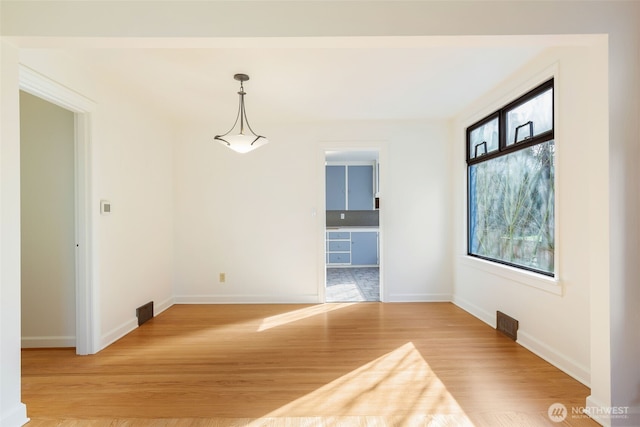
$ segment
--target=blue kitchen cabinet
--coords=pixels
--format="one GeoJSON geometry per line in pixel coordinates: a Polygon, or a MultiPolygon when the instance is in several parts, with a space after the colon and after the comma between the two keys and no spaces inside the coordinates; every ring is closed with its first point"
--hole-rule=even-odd
{"type": "Polygon", "coordinates": [[[328,265],[353,266],[377,266],[379,263],[379,254],[378,231],[360,231],[353,229],[350,231],[332,231],[326,233],[326,261],[328,265]]]}
{"type": "Polygon", "coordinates": [[[366,232],[351,232],[351,265],[378,265],[378,232],[366,232]]]}
{"type": "Polygon", "coordinates": [[[326,183],[326,210],[374,210],[373,166],[367,165],[331,165],[326,167],[325,177],[326,183]]]}
{"type": "Polygon", "coordinates": [[[345,241],[339,241],[331,240],[327,243],[329,243],[328,248],[330,252],[350,252],[351,250],[350,245],[351,247],[351,243],[349,240],[345,241]]]}
{"type": "Polygon", "coordinates": [[[374,166],[359,165],[347,166],[348,210],[374,210],[373,167],[374,166]]]}
{"type": "Polygon", "coordinates": [[[327,265],[351,265],[351,233],[347,231],[331,231],[326,233],[326,261],[327,265]]]}
{"type": "Polygon", "coordinates": [[[346,170],[345,166],[326,166],[326,171],[325,175],[326,179],[326,187],[325,191],[326,195],[326,210],[346,210],[346,170]]]}
{"type": "Polygon", "coordinates": [[[328,256],[328,264],[333,265],[349,265],[351,262],[351,258],[350,260],[351,254],[349,253],[329,253],[328,256]]]}
{"type": "Polygon", "coordinates": [[[327,234],[328,239],[333,240],[349,240],[350,238],[350,232],[348,231],[328,231],[327,234]]]}

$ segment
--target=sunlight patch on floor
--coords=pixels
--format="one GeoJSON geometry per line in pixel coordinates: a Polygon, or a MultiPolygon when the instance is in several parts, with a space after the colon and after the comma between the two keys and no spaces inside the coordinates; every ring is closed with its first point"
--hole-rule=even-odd
{"type": "Polygon", "coordinates": [[[367,300],[362,293],[359,288],[356,284],[351,284],[345,283],[343,284],[334,284],[326,288],[326,301],[329,302],[352,301],[362,302],[367,300]]]}
{"type": "MultiPolygon", "coordinates": [[[[377,417],[391,417],[396,420],[405,421],[428,415],[431,420],[440,417],[454,416],[461,425],[473,425],[457,402],[429,366],[415,346],[410,342],[387,354],[343,376],[324,386],[269,413],[265,417],[287,417],[310,416],[329,413],[338,417],[367,415],[377,417]]],[[[250,424],[256,426],[261,424],[250,424]]]]}
{"type": "Polygon", "coordinates": [[[266,330],[311,317],[317,315],[326,313],[353,305],[353,303],[345,303],[341,304],[321,304],[308,307],[265,318],[261,323],[256,332],[261,332],[266,330]]]}

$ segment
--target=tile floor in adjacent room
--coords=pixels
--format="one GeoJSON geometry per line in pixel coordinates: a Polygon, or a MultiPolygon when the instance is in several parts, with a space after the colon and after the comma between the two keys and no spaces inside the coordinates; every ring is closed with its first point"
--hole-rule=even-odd
{"type": "Polygon", "coordinates": [[[325,302],[351,302],[380,301],[379,278],[379,267],[344,267],[342,268],[327,268],[327,276],[325,302]]]}

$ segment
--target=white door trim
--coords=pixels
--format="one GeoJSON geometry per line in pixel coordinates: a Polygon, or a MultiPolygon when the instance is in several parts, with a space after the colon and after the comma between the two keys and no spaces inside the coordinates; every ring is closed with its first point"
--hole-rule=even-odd
{"type": "Polygon", "coordinates": [[[19,65],[19,88],[24,91],[75,113],[75,176],[76,244],[76,353],[80,355],[93,354],[99,350],[97,343],[98,331],[98,314],[95,296],[92,263],[92,238],[93,234],[91,200],[91,142],[92,138],[91,114],[95,109],[96,103],[80,94],[23,65],[19,65]]]}

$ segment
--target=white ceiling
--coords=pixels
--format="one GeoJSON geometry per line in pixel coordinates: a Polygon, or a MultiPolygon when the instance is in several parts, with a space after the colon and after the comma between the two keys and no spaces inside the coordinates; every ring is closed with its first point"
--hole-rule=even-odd
{"type": "Polygon", "coordinates": [[[129,47],[122,41],[115,45],[65,47],[66,52],[77,57],[102,78],[116,80],[136,96],[145,98],[177,119],[205,123],[222,123],[223,127],[231,127],[237,110],[239,83],[232,78],[235,73],[247,73],[251,79],[245,83],[247,113],[253,128],[259,131],[260,123],[350,120],[428,119],[449,118],[503,80],[554,42],[547,37],[539,39],[522,37],[385,38],[372,37],[356,39],[316,39],[232,41],[211,43],[169,42],[141,46],[134,43],[129,47]]]}

